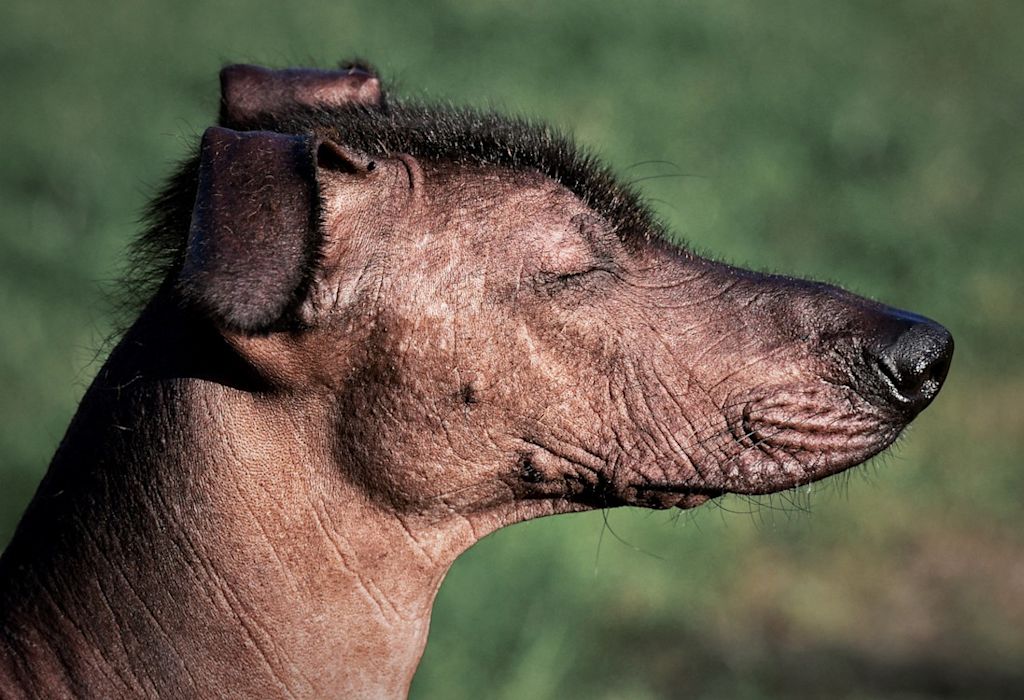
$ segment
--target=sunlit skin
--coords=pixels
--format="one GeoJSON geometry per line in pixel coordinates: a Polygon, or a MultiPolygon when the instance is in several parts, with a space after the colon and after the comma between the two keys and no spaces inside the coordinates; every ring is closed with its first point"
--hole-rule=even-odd
{"type": "Polygon", "coordinates": [[[149,272],[158,290],[97,376],[0,565],[0,695],[7,697],[219,697],[402,697],[425,647],[432,599],[457,555],[497,527],[546,515],[621,505],[691,508],[726,493],[760,494],[795,488],[853,466],[885,449],[938,392],[951,359],[952,341],[942,326],[821,284],[758,274],[710,262],[671,245],[635,195],[549,133],[494,117],[383,104],[378,79],[363,65],[336,71],[273,71],[236,65],[223,71],[221,120],[158,200],[143,248],[168,262],[149,272]]]}

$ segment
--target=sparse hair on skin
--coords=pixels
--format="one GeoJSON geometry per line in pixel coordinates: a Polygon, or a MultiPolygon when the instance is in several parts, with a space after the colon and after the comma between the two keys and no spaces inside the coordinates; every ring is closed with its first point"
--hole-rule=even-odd
{"type": "MultiPolygon", "coordinates": [[[[568,136],[546,125],[474,109],[410,102],[375,105],[353,104],[335,108],[297,107],[286,111],[260,114],[242,124],[227,123],[229,128],[271,131],[286,134],[317,134],[375,159],[404,153],[430,163],[499,168],[539,172],[566,187],[594,211],[604,217],[625,243],[663,237],[664,227],[640,195],[591,154],[579,148],[568,136]]],[[[122,283],[122,296],[126,307],[137,311],[181,267],[197,185],[198,155],[188,158],[151,202],[145,215],[146,228],[130,249],[128,270],[122,283]]]]}

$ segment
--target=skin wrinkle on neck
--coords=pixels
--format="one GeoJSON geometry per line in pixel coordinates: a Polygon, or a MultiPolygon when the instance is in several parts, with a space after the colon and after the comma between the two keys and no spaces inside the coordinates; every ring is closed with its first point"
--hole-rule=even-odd
{"type": "MultiPolygon", "coordinates": [[[[388,636],[401,638],[403,628],[411,623],[412,630],[424,627],[432,602],[433,596],[450,561],[444,561],[439,553],[430,554],[423,537],[418,537],[410,525],[398,515],[382,516],[373,512],[349,515],[347,510],[327,507],[323,498],[313,494],[308,488],[301,488],[303,499],[280,499],[286,502],[298,500],[302,509],[316,529],[324,550],[334,553],[339,571],[365,596],[363,603],[375,609],[372,616],[379,619],[388,636]],[[365,519],[368,514],[377,524],[378,540],[387,540],[389,556],[377,561],[386,566],[388,560],[399,558],[398,552],[410,549],[410,558],[421,562],[406,573],[422,572],[430,584],[418,587],[419,591],[426,591],[426,595],[417,594],[410,596],[409,586],[395,588],[387,582],[402,582],[402,578],[374,573],[375,554],[368,557],[356,540],[346,537],[345,532],[357,532],[362,529],[350,521],[365,519]],[[337,521],[344,514],[349,521],[337,521]],[[388,521],[397,527],[387,528],[388,521]],[[390,528],[392,536],[385,534],[390,528]]],[[[317,463],[315,447],[312,452],[292,457],[295,462],[317,463]]],[[[364,506],[373,506],[372,502],[354,493],[343,498],[350,508],[353,502],[364,502],[364,506]]],[[[301,445],[309,449],[308,440],[290,440],[292,446],[301,445]]],[[[425,634],[413,634],[417,643],[425,642],[425,634]]],[[[237,435],[238,431],[226,428],[221,435],[237,435]]],[[[379,552],[382,541],[372,542],[372,549],[379,552]]],[[[274,551],[279,562],[286,559],[274,551]]],[[[333,464],[314,468],[334,468],[333,464]]],[[[242,460],[252,465],[252,459],[242,460]]],[[[453,559],[455,552],[446,557],[453,559]]],[[[264,533],[270,528],[262,527],[264,533]]]]}
{"type": "MultiPolygon", "coordinates": [[[[264,688],[256,693],[348,695],[369,687],[386,696],[404,694],[425,644],[431,604],[448,565],[478,534],[460,518],[431,523],[431,532],[417,530],[417,520],[387,513],[350,486],[321,488],[314,496],[315,477],[339,466],[322,463],[327,451],[310,438],[309,424],[252,421],[273,402],[200,380],[177,381],[170,394],[144,378],[125,388],[114,378],[92,392],[97,399],[143,388],[159,398],[148,407],[149,425],[161,426],[157,443],[190,445],[178,468],[153,451],[133,460],[131,473],[107,472],[64,452],[62,471],[95,473],[100,482],[94,486],[98,508],[115,493],[137,513],[125,523],[92,532],[93,521],[76,515],[74,531],[85,545],[64,554],[66,565],[44,572],[58,582],[50,603],[22,595],[3,618],[4,629],[53,629],[50,643],[44,636],[10,644],[12,649],[33,647],[34,685],[59,695],[58,688],[107,688],[112,695],[198,694],[225,669],[202,671],[214,650],[235,636],[252,657],[250,665],[235,653],[231,666],[247,668],[237,687],[264,688]],[[153,653],[178,670],[171,676],[149,678],[124,655],[105,657],[98,635],[121,634],[121,629],[132,629],[135,640],[150,635],[153,653]],[[62,575],[95,579],[96,602],[120,617],[97,617],[87,599],[58,605],[72,585],[58,583],[62,575]],[[376,650],[392,662],[380,665],[378,681],[364,676],[373,669],[345,669],[345,642],[376,650]],[[347,627],[360,630],[311,660],[309,653],[347,627]],[[211,444],[190,435],[197,420],[204,432],[213,424],[220,439],[211,444]],[[371,522],[375,540],[345,539],[344,532],[363,532],[371,522]],[[42,654],[40,644],[56,649],[80,648],[85,654],[42,654]],[[338,561],[308,557],[308,551],[333,551],[338,561]],[[64,621],[56,625],[21,624],[40,617],[64,621]],[[266,456],[283,454],[290,464],[274,465],[266,456]],[[59,630],[78,628],[79,643],[59,630]],[[144,542],[148,556],[131,555],[144,542]],[[252,581],[253,563],[260,578],[252,581]],[[204,488],[214,480],[218,489],[204,488]]],[[[110,429],[123,444],[139,432],[110,429]]],[[[40,595],[54,587],[41,581],[33,587],[40,595]]]]}

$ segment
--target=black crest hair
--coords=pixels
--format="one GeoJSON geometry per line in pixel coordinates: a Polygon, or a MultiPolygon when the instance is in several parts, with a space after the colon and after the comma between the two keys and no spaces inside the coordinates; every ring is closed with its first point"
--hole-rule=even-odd
{"type": "MultiPolygon", "coordinates": [[[[379,159],[403,152],[427,162],[536,171],[565,186],[594,211],[605,218],[625,242],[661,237],[662,227],[637,192],[621,181],[593,156],[577,147],[570,138],[546,125],[480,110],[413,103],[391,103],[380,106],[354,105],[336,108],[302,108],[260,116],[250,128],[293,134],[315,133],[379,159]]],[[[132,247],[125,289],[136,304],[149,298],[181,264],[196,187],[197,157],[186,161],[149,206],[146,218],[148,227],[132,247]]]]}

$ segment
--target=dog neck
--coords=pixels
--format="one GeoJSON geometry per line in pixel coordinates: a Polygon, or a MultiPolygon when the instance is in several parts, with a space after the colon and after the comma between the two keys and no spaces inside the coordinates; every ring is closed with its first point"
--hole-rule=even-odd
{"type": "Polygon", "coordinates": [[[186,365],[147,367],[138,363],[150,343],[167,343],[161,356],[203,355],[204,370],[217,351],[209,338],[171,322],[147,323],[145,315],[114,352],[89,391],[0,567],[0,695],[17,697],[20,690],[39,695],[201,697],[218,695],[226,688],[246,697],[404,697],[425,645],[433,599],[453,559],[478,538],[471,521],[460,518],[430,525],[401,518],[337,475],[338,465],[317,426],[317,406],[299,406],[283,415],[253,393],[229,385],[248,381],[241,371],[228,383],[210,382],[186,365]]]}

